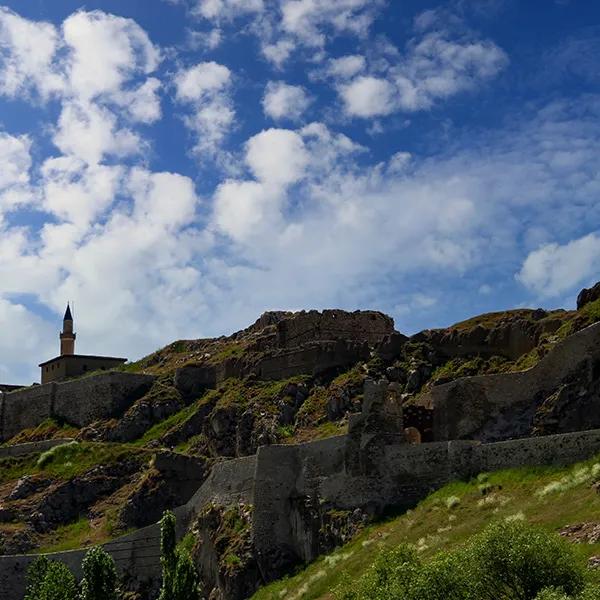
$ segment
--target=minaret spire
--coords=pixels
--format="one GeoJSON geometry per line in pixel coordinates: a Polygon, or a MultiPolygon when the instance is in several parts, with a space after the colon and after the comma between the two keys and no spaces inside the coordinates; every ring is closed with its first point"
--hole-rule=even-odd
{"type": "Polygon", "coordinates": [[[63,329],[60,335],[60,352],[61,356],[68,355],[73,355],[75,352],[75,343],[76,335],[73,329],[73,319],[69,304],[68,302],[63,321],[63,329]]]}

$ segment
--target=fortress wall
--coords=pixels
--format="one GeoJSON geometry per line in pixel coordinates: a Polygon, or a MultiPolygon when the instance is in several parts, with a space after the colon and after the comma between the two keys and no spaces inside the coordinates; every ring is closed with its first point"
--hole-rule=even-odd
{"type": "Polygon", "coordinates": [[[303,311],[296,313],[290,318],[286,318],[277,324],[278,345],[283,348],[288,348],[312,341],[321,341],[342,339],[362,342],[366,341],[372,345],[378,343],[387,335],[394,331],[394,321],[387,315],[374,311],[358,311],[351,313],[340,310],[326,310],[322,311],[303,311]]]}
{"type": "Polygon", "coordinates": [[[264,379],[283,379],[301,374],[307,374],[316,375],[330,369],[350,365],[360,360],[367,358],[369,354],[368,347],[356,342],[337,341],[308,343],[297,349],[269,356],[260,361],[256,368],[257,375],[264,379]]]}
{"type": "Polygon", "coordinates": [[[7,440],[25,429],[36,427],[52,415],[52,409],[55,393],[55,384],[50,384],[33,386],[3,395],[2,428],[0,436],[2,440],[7,440]]]}
{"type": "Polygon", "coordinates": [[[107,372],[61,383],[53,383],[37,385],[0,395],[0,440],[6,441],[23,430],[36,427],[49,418],[54,417],[80,427],[88,425],[96,420],[120,415],[138,398],[149,389],[154,379],[152,376],[115,372],[107,372]]]}
{"type": "Polygon", "coordinates": [[[587,459],[600,452],[600,430],[587,431],[520,439],[480,445],[474,448],[474,464],[479,472],[491,471],[520,466],[563,465],[587,459]]]}
{"type": "MultiPolygon", "coordinates": [[[[303,513],[303,500],[313,498],[327,506],[350,510],[375,508],[375,514],[389,507],[409,507],[451,480],[471,477],[481,472],[528,465],[564,464],[589,458],[600,451],[600,430],[596,430],[485,444],[469,441],[434,442],[419,445],[401,444],[385,447],[377,472],[355,477],[346,474],[343,457],[347,438],[342,436],[294,446],[261,446],[257,455],[216,463],[207,479],[186,505],[174,509],[178,522],[178,535],[182,535],[200,510],[210,501],[224,506],[241,503],[254,504],[253,533],[260,568],[266,581],[286,572],[299,558],[310,560],[316,556],[312,516],[303,513]]],[[[133,579],[150,581],[156,586],[160,577],[160,527],[155,524],[109,542],[104,547],[114,557],[120,572],[133,579]]],[[[4,600],[23,600],[26,567],[36,556],[0,556],[0,597],[4,600]]],[[[64,562],[79,576],[83,550],[48,555],[64,562]]]]}
{"type": "Polygon", "coordinates": [[[125,412],[133,402],[147,392],[154,380],[153,376],[116,372],[103,373],[57,384],[54,411],[56,417],[79,427],[85,426],[97,420],[119,416],[125,412]]]}
{"type": "Polygon", "coordinates": [[[558,345],[535,366],[524,372],[467,377],[433,388],[419,399],[419,404],[434,409],[434,436],[436,440],[445,440],[477,437],[499,439],[510,429],[515,436],[515,426],[520,423],[523,436],[529,432],[536,399],[540,401],[555,390],[564,379],[575,371],[586,361],[600,359],[600,322],[568,337],[558,345]]]}

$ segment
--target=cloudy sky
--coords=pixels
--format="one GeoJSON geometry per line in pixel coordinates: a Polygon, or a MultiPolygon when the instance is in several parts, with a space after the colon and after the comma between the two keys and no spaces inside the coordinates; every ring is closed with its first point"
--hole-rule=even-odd
{"type": "Polygon", "coordinates": [[[600,67],[600,5],[586,0],[455,0],[447,2],[420,0],[87,0],[0,0],[0,383],[29,383],[37,377],[37,363],[57,354],[60,321],[67,300],[74,301],[79,353],[107,353],[137,358],[172,340],[226,334],[252,323],[263,310],[339,307],[380,309],[390,314],[403,332],[446,325],[476,313],[516,306],[571,307],[578,289],[600,278],[600,67]]]}

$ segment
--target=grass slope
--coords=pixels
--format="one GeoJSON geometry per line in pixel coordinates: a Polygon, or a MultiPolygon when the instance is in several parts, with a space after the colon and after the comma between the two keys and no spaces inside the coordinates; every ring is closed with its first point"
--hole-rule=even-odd
{"type": "MultiPolygon", "coordinates": [[[[564,468],[555,467],[510,469],[480,476],[472,481],[452,483],[430,495],[413,510],[384,522],[368,527],[350,543],[328,555],[320,558],[295,575],[273,583],[254,594],[253,600],[305,600],[333,598],[332,590],[348,575],[354,580],[365,572],[381,552],[404,542],[412,543],[425,558],[464,543],[471,535],[480,531],[491,521],[505,519],[523,519],[556,532],[565,526],[585,522],[600,522],[600,496],[591,484],[600,477],[600,455],[592,460],[564,468]]],[[[576,550],[585,558],[600,554],[600,543],[590,544],[576,544],[576,550]]],[[[600,573],[592,572],[592,577],[600,582],[600,573]]]]}

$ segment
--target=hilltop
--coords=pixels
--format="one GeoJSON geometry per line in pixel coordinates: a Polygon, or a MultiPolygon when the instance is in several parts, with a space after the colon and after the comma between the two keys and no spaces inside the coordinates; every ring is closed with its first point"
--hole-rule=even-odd
{"type": "MultiPolygon", "coordinates": [[[[0,528],[2,552],[62,551],[104,541],[156,522],[164,510],[188,503],[213,469],[230,459],[255,456],[259,448],[278,444],[290,446],[349,433],[350,444],[376,422],[387,431],[396,418],[393,411],[400,411],[401,430],[389,430],[396,443],[416,443],[450,439],[490,441],[600,428],[598,410],[582,410],[583,406],[596,406],[600,374],[593,364],[583,372],[579,363],[563,372],[553,366],[563,354],[588,356],[577,335],[600,320],[600,287],[580,293],[577,311],[522,309],[480,315],[442,329],[425,330],[409,337],[395,330],[392,318],[376,311],[268,312],[240,333],[213,339],[178,340],[134,363],[124,365],[117,373],[139,375],[139,383],[105,417],[91,418],[86,411],[77,420],[52,417],[17,432],[2,448],[55,439],[74,440],[42,452],[0,459],[0,528]],[[554,373],[556,381],[544,375],[545,384],[530,391],[522,405],[498,409],[491,400],[482,408],[470,390],[472,378],[535,372],[538,365],[554,373]],[[397,407],[373,419],[367,412],[377,394],[392,394],[397,407]],[[365,383],[376,381],[381,388],[365,402],[365,383]],[[456,425],[462,410],[471,416],[456,425]],[[471,414],[473,406],[480,420],[475,426],[471,414]]],[[[241,504],[230,514],[226,505],[200,520],[205,537],[220,536],[225,546],[216,544],[211,564],[228,556],[255,552],[247,534],[253,517],[241,504]]],[[[316,536],[309,558],[348,540],[370,521],[381,518],[381,509],[361,513],[358,522],[331,504],[325,518],[335,533],[316,536]]],[[[227,598],[243,598],[245,592],[225,593],[223,581],[247,581],[248,590],[264,581],[264,576],[240,574],[225,564],[225,571],[215,584],[227,598]]],[[[86,390],[99,377],[92,372],[80,381],[86,390]]],[[[286,560],[277,573],[290,568],[298,558],[286,560]]],[[[497,385],[513,385],[504,377],[497,385]]],[[[360,458],[360,469],[371,463],[360,458]]]]}

